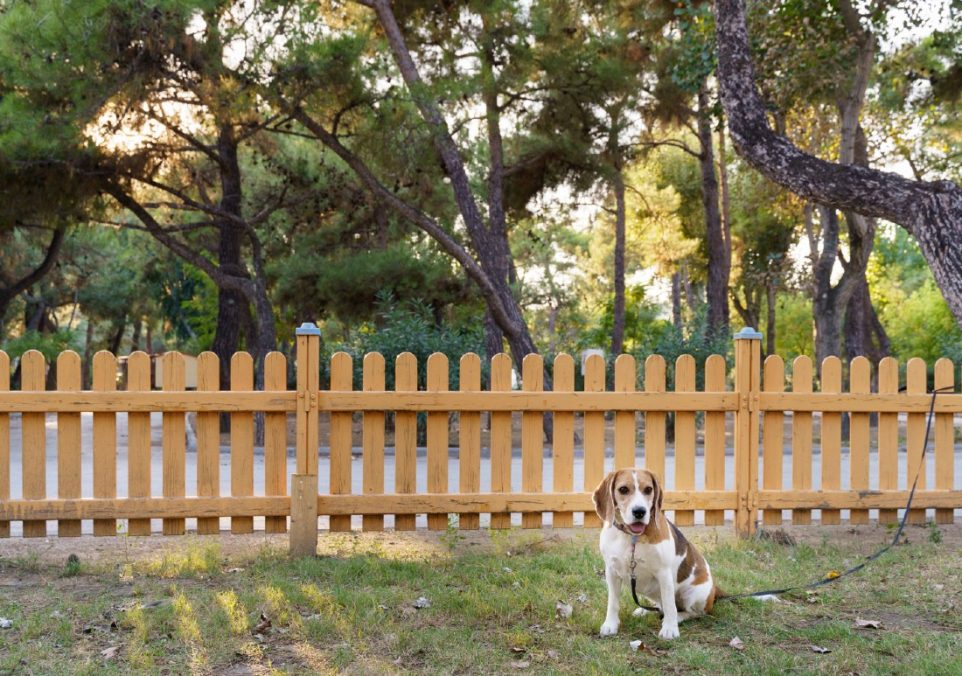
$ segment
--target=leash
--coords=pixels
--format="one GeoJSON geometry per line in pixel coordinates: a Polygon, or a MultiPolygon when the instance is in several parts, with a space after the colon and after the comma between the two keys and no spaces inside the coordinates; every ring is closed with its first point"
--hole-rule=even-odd
{"type": "MultiPolygon", "coordinates": [[[[879,558],[897,544],[904,530],[921,472],[924,468],[924,462],[929,440],[937,394],[953,391],[952,385],[932,390],[925,434],[920,459],[904,510],[893,540],[869,556],[862,562],[842,572],[831,571],[824,577],[808,584],[729,595],[719,596],[714,601],[732,601],[740,599],[767,596],[812,589],[827,585],[860,571],[873,561],[879,558]]],[[[615,521],[614,526],[631,537],[630,579],[632,597],[637,606],[646,610],[659,613],[663,618],[661,608],[645,605],[640,602],[636,590],[636,572],[635,547],[639,536],[634,534],[621,524],[615,521]]],[[[906,388],[900,388],[900,392],[906,388]]]]}

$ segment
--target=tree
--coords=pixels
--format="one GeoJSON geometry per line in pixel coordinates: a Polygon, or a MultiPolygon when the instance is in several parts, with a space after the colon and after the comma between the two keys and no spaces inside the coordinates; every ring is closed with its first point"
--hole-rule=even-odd
{"type": "Polygon", "coordinates": [[[962,188],[949,181],[925,182],[862,166],[827,162],[802,151],[783,136],[773,132],[766,117],[766,108],[757,91],[746,23],[743,0],[716,0],[715,7],[719,62],[718,72],[722,97],[736,149],[750,163],[775,182],[802,197],[833,208],[852,211],[866,217],[885,218],[902,226],[915,236],[940,288],[958,323],[962,324],[962,188]]]}

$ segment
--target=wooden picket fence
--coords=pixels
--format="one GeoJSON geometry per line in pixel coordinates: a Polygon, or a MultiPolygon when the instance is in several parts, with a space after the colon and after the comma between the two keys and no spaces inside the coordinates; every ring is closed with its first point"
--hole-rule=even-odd
{"type": "MultiPolygon", "coordinates": [[[[761,364],[759,334],[748,330],[736,335],[732,382],[724,358],[715,354],[705,361],[699,391],[697,365],[690,355],[681,356],[674,365],[673,391],[667,391],[666,360],[656,355],[644,361],[643,389],[636,392],[637,366],[631,355],[617,357],[611,390],[606,387],[605,361],[592,355],[583,366],[583,389],[575,391],[575,360],[560,354],[551,365],[552,390],[544,391],[544,362],[535,354],[523,360],[520,390],[512,390],[512,364],[507,355],[497,355],[490,363],[490,389],[482,390],[480,357],[467,353],[458,363],[459,391],[448,391],[449,363],[441,353],[427,359],[425,389],[418,389],[416,358],[405,352],[394,363],[395,390],[385,390],[386,363],[381,354],[365,355],[361,388],[354,390],[352,357],[340,352],[331,358],[329,388],[320,388],[319,334],[312,325],[298,328],[295,390],[287,390],[287,359],[275,352],[265,360],[264,390],[255,391],[252,359],[245,352],[234,355],[229,366],[231,390],[219,391],[219,361],[211,352],[199,355],[196,391],[184,390],[184,357],[174,352],[161,357],[163,390],[151,390],[150,357],[138,352],[126,359],[125,390],[117,391],[118,359],[104,351],[93,357],[92,390],[81,390],[80,358],[71,351],[58,356],[56,391],[45,391],[47,366],[39,352],[28,352],[20,359],[21,389],[10,391],[10,360],[0,352],[0,536],[10,536],[10,521],[22,521],[24,537],[46,537],[49,520],[56,520],[58,536],[80,535],[82,520],[92,520],[94,535],[114,535],[123,519],[129,535],[150,535],[152,519],[162,519],[163,534],[184,534],[188,519],[195,519],[198,533],[217,533],[221,517],[229,517],[232,533],[252,532],[255,517],[264,517],[267,532],[290,532],[293,553],[311,553],[316,546],[319,516],[328,516],[331,531],[350,530],[353,516],[361,516],[363,530],[381,530],[390,514],[397,530],[415,529],[416,515],[426,514],[429,529],[446,529],[453,514],[460,528],[478,528],[487,514],[491,528],[508,528],[517,513],[524,528],[543,527],[548,512],[554,527],[571,527],[580,512],[584,526],[598,526],[590,496],[608,468],[644,465],[663,477],[672,469],[664,504],[679,525],[691,525],[702,509],[705,524],[720,525],[731,512],[737,534],[753,533],[761,511],[764,524],[780,525],[787,509],[794,524],[811,523],[812,510],[821,510],[822,523],[839,523],[846,509],[851,523],[867,523],[871,508],[884,524],[894,521],[909,487],[899,483],[899,413],[905,413],[908,478],[919,463],[928,405],[926,364],[918,359],[907,362],[907,391],[899,393],[899,364],[890,358],[879,364],[877,393],[870,390],[870,363],[860,358],[850,363],[848,392],[842,389],[842,363],[834,357],[823,362],[818,393],[810,358],[797,357],[788,373],[777,355],[761,364]],[[81,412],[93,412],[92,495],[82,496],[81,412]],[[128,413],[127,497],[117,497],[117,413],[128,413]],[[162,494],[151,493],[151,413],[162,414],[162,494]],[[186,496],[185,413],[196,412],[196,495],[186,496]],[[230,414],[230,495],[221,495],[219,414],[230,414]],[[20,496],[12,500],[10,414],[21,414],[20,496]],[[254,496],[254,413],[264,413],[263,493],[254,496]],[[46,486],[47,414],[56,414],[57,488],[46,486]],[[357,414],[362,418],[361,491],[352,492],[353,423],[357,414]],[[385,429],[387,413],[394,413],[394,486],[385,486],[385,429]],[[449,433],[452,414],[458,420],[457,491],[449,491],[449,433]],[[426,416],[425,492],[418,492],[418,414],[426,416]],[[551,490],[545,490],[544,415],[552,418],[551,490]],[[842,486],[842,415],[850,414],[848,485],[842,486]],[[318,463],[321,440],[329,447],[329,490],[319,494],[318,463]],[[520,414],[520,477],[512,477],[513,414],[520,414]],[[871,414],[878,414],[876,486],[870,486],[871,414]],[[295,414],[295,472],[288,473],[287,418],[295,414]],[[482,423],[487,422],[490,483],[482,489],[482,423]],[[821,487],[813,489],[815,422],[819,422],[821,487]],[[330,414],[328,439],[319,439],[319,414],[330,414]],[[785,457],[791,461],[791,488],[782,487],[785,457]],[[790,415],[791,456],[785,456],[786,415],[790,415]],[[673,445],[665,443],[669,414],[673,416],[673,445]],[[732,469],[726,477],[726,447],[734,451],[732,469]],[[606,416],[613,419],[613,438],[606,439],[606,416]],[[639,414],[644,417],[643,438],[639,440],[639,414]],[[584,441],[581,459],[576,452],[577,439],[584,441]],[[696,481],[699,454],[703,470],[696,481]]],[[[955,485],[954,413],[962,413],[962,394],[939,394],[934,425],[934,489],[921,479],[910,520],[920,522],[932,508],[939,523],[951,522],[955,508],[962,508],[962,490],[955,485]]],[[[934,387],[954,386],[953,364],[944,358],[934,366],[934,387]]]]}

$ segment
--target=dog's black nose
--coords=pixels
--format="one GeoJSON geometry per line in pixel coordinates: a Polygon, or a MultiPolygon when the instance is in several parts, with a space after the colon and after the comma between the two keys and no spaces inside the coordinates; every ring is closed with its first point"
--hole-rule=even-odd
{"type": "Polygon", "coordinates": [[[646,508],[642,507],[632,508],[632,514],[634,518],[639,520],[644,518],[646,514],[646,508]]]}

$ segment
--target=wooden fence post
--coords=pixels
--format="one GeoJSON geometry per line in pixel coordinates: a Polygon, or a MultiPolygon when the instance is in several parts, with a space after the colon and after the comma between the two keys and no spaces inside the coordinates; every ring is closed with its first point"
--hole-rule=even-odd
{"type": "Polygon", "coordinates": [[[735,485],[737,496],[737,507],[735,521],[736,534],[741,537],[752,536],[756,530],[758,478],[759,439],[760,343],[762,334],[749,327],[735,334],[735,390],[738,395],[738,408],[735,413],[734,447],[735,485]]]}
{"type": "Polygon", "coordinates": [[[296,331],[296,360],[295,365],[297,382],[296,407],[296,472],[291,479],[291,521],[289,551],[292,556],[314,556],[317,548],[318,456],[319,341],[320,331],[313,323],[303,323],[296,331]]]}

